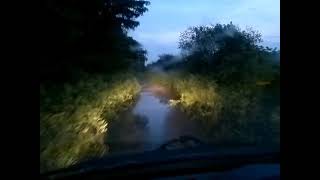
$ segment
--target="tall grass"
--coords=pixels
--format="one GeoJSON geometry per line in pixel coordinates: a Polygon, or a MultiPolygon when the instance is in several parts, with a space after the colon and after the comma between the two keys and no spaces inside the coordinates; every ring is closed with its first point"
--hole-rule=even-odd
{"type": "Polygon", "coordinates": [[[137,95],[140,90],[140,86],[136,79],[130,74],[112,76],[112,78],[100,76],[83,80],[74,85],[66,84],[60,89],[40,87],[40,172],[66,167],[91,157],[100,156],[108,152],[108,148],[104,143],[106,132],[108,129],[108,122],[117,117],[118,113],[129,107],[134,101],[137,95]]]}
{"type": "Polygon", "coordinates": [[[254,144],[258,143],[275,142],[279,142],[279,126],[280,122],[279,113],[279,104],[267,105],[266,101],[263,97],[267,94],[265,89],[260,87],[255,84],[243,84],[223,85],[215,83],[214,79],[202,75],[182,74],[154,74],[147,75],[151,83],[160,84],[170,89],[177,94],[178,99],[170,100],[170,105],[178,107],[188,114],[190,119],[199,121],[203,125],[203,129],[206,133],[209,141],[216,144],[237,143],[241,144],[246,143],[254,144]]]}

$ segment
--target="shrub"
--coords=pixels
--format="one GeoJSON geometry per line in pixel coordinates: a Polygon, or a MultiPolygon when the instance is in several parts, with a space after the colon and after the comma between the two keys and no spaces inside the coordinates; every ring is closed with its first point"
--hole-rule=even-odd
{"type": "Polygon", "coordinates": [[[133,75],[126,74],[124,75],[115,75],[112,79],[101,76],[84,80],[74,85],[65,84],[63,89],[48,89],[44,87],[40,87],[40,172],[66,167],[88,158],[102,155],[108,151],[108,147],[105,146],[104,141],[109,121],[117,117],[117,114],[131,105],[140,90],[139,84],[133,75]]]}
{"type": "Polygon", "coordinates": [[[170,105],[178,107],[182,110],[189,116],[191,120],[195,120],[200,122],[207,137],[207,141],[218,144],[235,143],[241,144],[246,143],[252,144],[255,143],[276,142],[279,136],[279,117],[276,110],[271,109],[279,105],[276,101],[272,105],[266,101],[274,101],[278,97],[271,95],[271,100],[266,99],[270,94],[264,86],[258,86],[255,84],[245,84],[241,83],[233,84],[216,84],[212,78],[201,75],[179,74],[167,74],[155,74],[149,75],[150,82],[160,84],[172,89],[176,93],[178,98],[169,101],[170,105]],[[274,116],[270,116],[272,110],[274,116]]]}

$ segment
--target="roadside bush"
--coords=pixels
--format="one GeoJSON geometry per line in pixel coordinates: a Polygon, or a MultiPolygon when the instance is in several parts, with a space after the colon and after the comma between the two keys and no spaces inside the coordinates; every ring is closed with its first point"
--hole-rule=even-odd
{"type": "Polygon", "coordinates": [[[140,89],[139,84],[135,78],[129,74],[112,76],[112,78],[100,76],[93,78],[88,78],[73,85],[65,84],[63,88],[58,89],[52,88],[40,87],[40,172],[66,167],[89,158],[102,155],[108,151],[108,147],[105,146],[104,141],[109,121],[117,117],[118,113],[129,107],[134,101],[140,89]]]}
{"type": "Polygon", "coordinates": [[[162,85],[172,89],[176,93],[178,98],[169,101],[170,105],[174,106],[179,108],[187,114],[191,120],[199,121],[202,125],[204,130],[207,135],[207,141],[218,144],[235,143],[241,144],[245,143],[250,144],[270,142],[276,142],[279,136],[279,121],[278,110],[274,110],[278,103],[269,104],[265,101],[270,101],[277,98],[271,96],[271,100],[264,98],[268,95],[264,86],[261,87],[255,84],[245,84],[219,85],[210,77],[206,77],[202,75],[172,74],[168,74],[153,74],[149,76],[150,82],[162,85]],[[272,113],[272,117],[269,115],[272,113]]]}

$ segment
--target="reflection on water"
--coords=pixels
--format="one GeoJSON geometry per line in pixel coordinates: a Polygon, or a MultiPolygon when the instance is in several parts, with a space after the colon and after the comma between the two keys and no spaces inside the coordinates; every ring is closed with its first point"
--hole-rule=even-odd
{"type": "Polygon", "coordinates": [[[111,122],[108,131],[106,142],[109,148],[109,153],[134,152],[156,149],[161,145],[170,140],[183,136],[192,136],[200,138],[201,130],[196,122],[189,120],[185,114],[181,111],[168,105],[166,99],[170,96],[159,96],[153,89],[146,88],[141,93],[139,98],[136,104],[133,108],[122,114],[118,120],[111,122]]]}
{"type": "Polygon", "coordinates": [[[149,92],[141,92],[141,97],[137,104],[134,108],[133,110],[133,114],[145,116],[148,120],[147,127],[147,133],[145,139],[146,143],[154,145],[159,144],[164,141],[165,135],[165,124],[165,120],[168,113],[170,109],[168,105],[163,103],[149,92]]]}

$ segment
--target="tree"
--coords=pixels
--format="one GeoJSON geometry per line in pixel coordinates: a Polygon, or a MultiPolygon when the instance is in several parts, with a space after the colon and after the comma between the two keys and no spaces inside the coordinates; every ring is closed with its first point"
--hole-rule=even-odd
{"type": "Polygon", "coordinates": [[[258,33],[249,28],[247,31],[241,31],[240,28],[232,24],[232,23],[225,25],[218,24],[209,26],[204,26],[192,27],[188,28],[185,32],[181,33],[179,43],[179,48],[188,55],[195,52],[199,52],[205,56],[212,56],[219,52],[226,51],[230,53],[238,51],[241,51],[255,47],[257,43],[261,42],[261,34],[258,33]]]}
{"type": "MultiPolygon", "coordinates": [[[[139,25],[139,21],[134,20],[148,10],[146,6],[150,4],[150,2],[142,0],[73,0],[69,1],[59,0],[47,0],[47,10],[49,18],[56,21],[60,22],[58,27],[55,28],[64,29],[66,34],[65,35],[70,37],[70,39],[75,38],[85,37],[94,39],[95,38],[101,38],[101,35],[106,35],[109,33],[121,33],[120,28],[124,31],[129,29],[133,29],[139,25]]],[[[52,25],[52,21],[48,21],[49,27],[51,23],[52,25]]],[[[54,28],[52,26],[49,28],[54,28]]]]}
{"type": "Polygon", "coordinates": [[[271,62],[277,57],[276,51],[269,48],[265,48],[257,44],[262,42],[261,34],[251,29],[243,30],[231,23],[224,25],[219,24],[208,26],[189,27],[185,32],[181,33],[179,43],[179,47],[184,55],[186,60],[185,66],[190,71],[196,73],[209,73],[213,75],[218,82],[226,82],[230,83],[237,82],[253,82],[260,78],[265,79],[271,79],[269,77],[274,76],[274,68],[271,62]]]}
{"type": "Polygon", "coordinates": [[[52,76],[57,76],[63,71],[69,72],[71,68],[85,69],[91,72],[98,71],[108,72],[110,69],[130,67],[130,64],[124,65],[127,60],[122,53],[130,51],[129,47],[132,42],[132,38],[127,37],[127,30],[136,28],[140,23],[135,19],[147,11],[147,7],[151,2],[143,0],[53,0],[46,0],[46,20],[44,23],[44,39],[46,40],[45,47],[45,57],[41,64],[42,75],[51,72],[52,76]]]}
{"type": "Polygon", "coordinates": [[[167,67],[175,63],[178,58],[176,56],[169,54],[161,54],[156,62],[154,62],[148,65],[149,68],[159,68],[163,70],[166,70],[167,67]]]}

